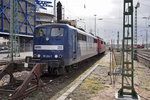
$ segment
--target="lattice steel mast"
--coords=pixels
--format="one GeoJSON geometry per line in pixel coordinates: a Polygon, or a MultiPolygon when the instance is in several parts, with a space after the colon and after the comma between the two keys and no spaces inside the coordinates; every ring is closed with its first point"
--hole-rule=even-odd
{"type": "Polygon", "coordinates": [[[138,2],[135,8],[135,30],[134,41],[134,45],[137,45],[137,8],[140,7],[140,3],[138,2]]]}
{"type": "Polygon", "coordinates": [[[123,98],[124,98],[125,95],[129,95],[133,97],[131,98],[137,98],[137,93],[135,92],[134,85],[134,72],[133,55],[133,0],[124,0],[124,6],[123,23],[123,39],[122,54],[122,58],[123,56],[122,61],[122,86],[120,90],[118,92],[118,97],[123,98]]]}
{"type": "Polygon", "coordinates": [[[12,62],[13,60],[13,56],[16,56],[17,53],[19,53],[19,42],[21,41],[17,40],[19,37],[16,37],[16,35],[18,32],[18,23],[17,25],[18,21],[18,13],[17,4],[17,0],[10,0],[10,32],[9,47],[9,52],[11,59],[12,62]]]}

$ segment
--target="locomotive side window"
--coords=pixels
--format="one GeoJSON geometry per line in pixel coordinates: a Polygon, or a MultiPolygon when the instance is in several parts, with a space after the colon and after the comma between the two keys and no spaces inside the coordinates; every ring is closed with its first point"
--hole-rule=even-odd
{"type": "Polygon", "coordinates": [[[103,41],[101,41],[101,44],[103,44],[103,41]]]}
{"type": "Polygon", "coordinates": [[[46,28],[37,28],[36,31],[36,37],[44,37],[46,33],[46,28]]]}
{"type": "Polygon", "coordinates": [[[78,40],[82,40],[82,34],[78,33],[78,40]]]}
{"type": "Polygon", "coordinates": [[[79,33],[78,36],[78,40],[87,41],[87,39],[85,35],[79,33]]]}
{"type": "Polygon", "coordinates": [[[64,28],[52,28],[51,31],[51,36],[63,36],[64,34],[64,28]]]}
{"type": "Polygon", "coordinates": [[[82,40],[85,41],[87,40],[85,35],[82,35],[82,40]]]}

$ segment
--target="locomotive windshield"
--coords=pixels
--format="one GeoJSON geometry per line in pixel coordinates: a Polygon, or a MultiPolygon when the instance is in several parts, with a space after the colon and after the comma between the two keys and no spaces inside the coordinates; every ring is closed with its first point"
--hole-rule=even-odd
{"type": "Polygon", "coordinates": [[[36,31],[36,37],[44,37],[46,33],[46,28],[37,28],[36,31]]]}
{"type": "Polygon", "coordinates": [[[63,36],[64,34],[64,28],[52,28],[51,31],[51,36],[55,36],[58,37],[59,36],[63,36]]]}

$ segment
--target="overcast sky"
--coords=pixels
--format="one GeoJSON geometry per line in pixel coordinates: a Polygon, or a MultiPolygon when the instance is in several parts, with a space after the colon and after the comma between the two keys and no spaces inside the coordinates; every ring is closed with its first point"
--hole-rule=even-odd
{"type": "MultiPolygon", "coordinates": [[[[98,35],[103,38],[107,41],[113,40],[117,38],[117,33],[119,30],[121,39],[122,37],[122,29],[123,23],[122,25],[123,20],[122,15],[123,17],[123,2],[124,0],[57,0],[57,2],[60,1],[62,4],[64,8],[65,15],[65,19],[70,19],[74,20],[74,19],[78,20],[78,27],[83,27],[81,28],[86,29],[87,32],[93,31],[91,32],[95,33],[94,29],[95,21],[95,14],[97,15],[96,17],[97,35],[98,35]],[[102,20],[97,20],[99,19],[104,19],[102,20]]],[[[142,40],[145,40],[145,35],[146,23],[147,21],[147,26],[150,25],[150,21],[142,18],[143,17],[149,17],[150,15],[150,0],[133,0],[134,2],[134,8],[138,1],[140,4],[140,8],[138,8],[138,38],[139,42],[142,42],[142,40]]],[[[150,32],[150,28],[146,28],[149,30],[149,34],[150,32]]],[[[149,35],[150,38],[150,34],[149,35]]],[[[150,42],[150,39],[149,40],[150,42]]]]}

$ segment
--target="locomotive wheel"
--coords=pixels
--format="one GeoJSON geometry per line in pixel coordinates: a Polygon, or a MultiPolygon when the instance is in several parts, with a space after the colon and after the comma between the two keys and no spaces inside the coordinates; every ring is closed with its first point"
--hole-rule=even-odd
{"type": "Polygon", "coordinates": [[[66,73],[66,72],[64,68],[65,67],[62,67],[58,68],[49,68],[49,74],[59,76],[57,75],[62,75],[66,73]]]}
{"type": "Polygon", "coordinates": [[[56,68],[55,70],[54,68],[54,75],[58,75],[56,76],[60,75],[59,71],[60,70],[56,68]]]}

